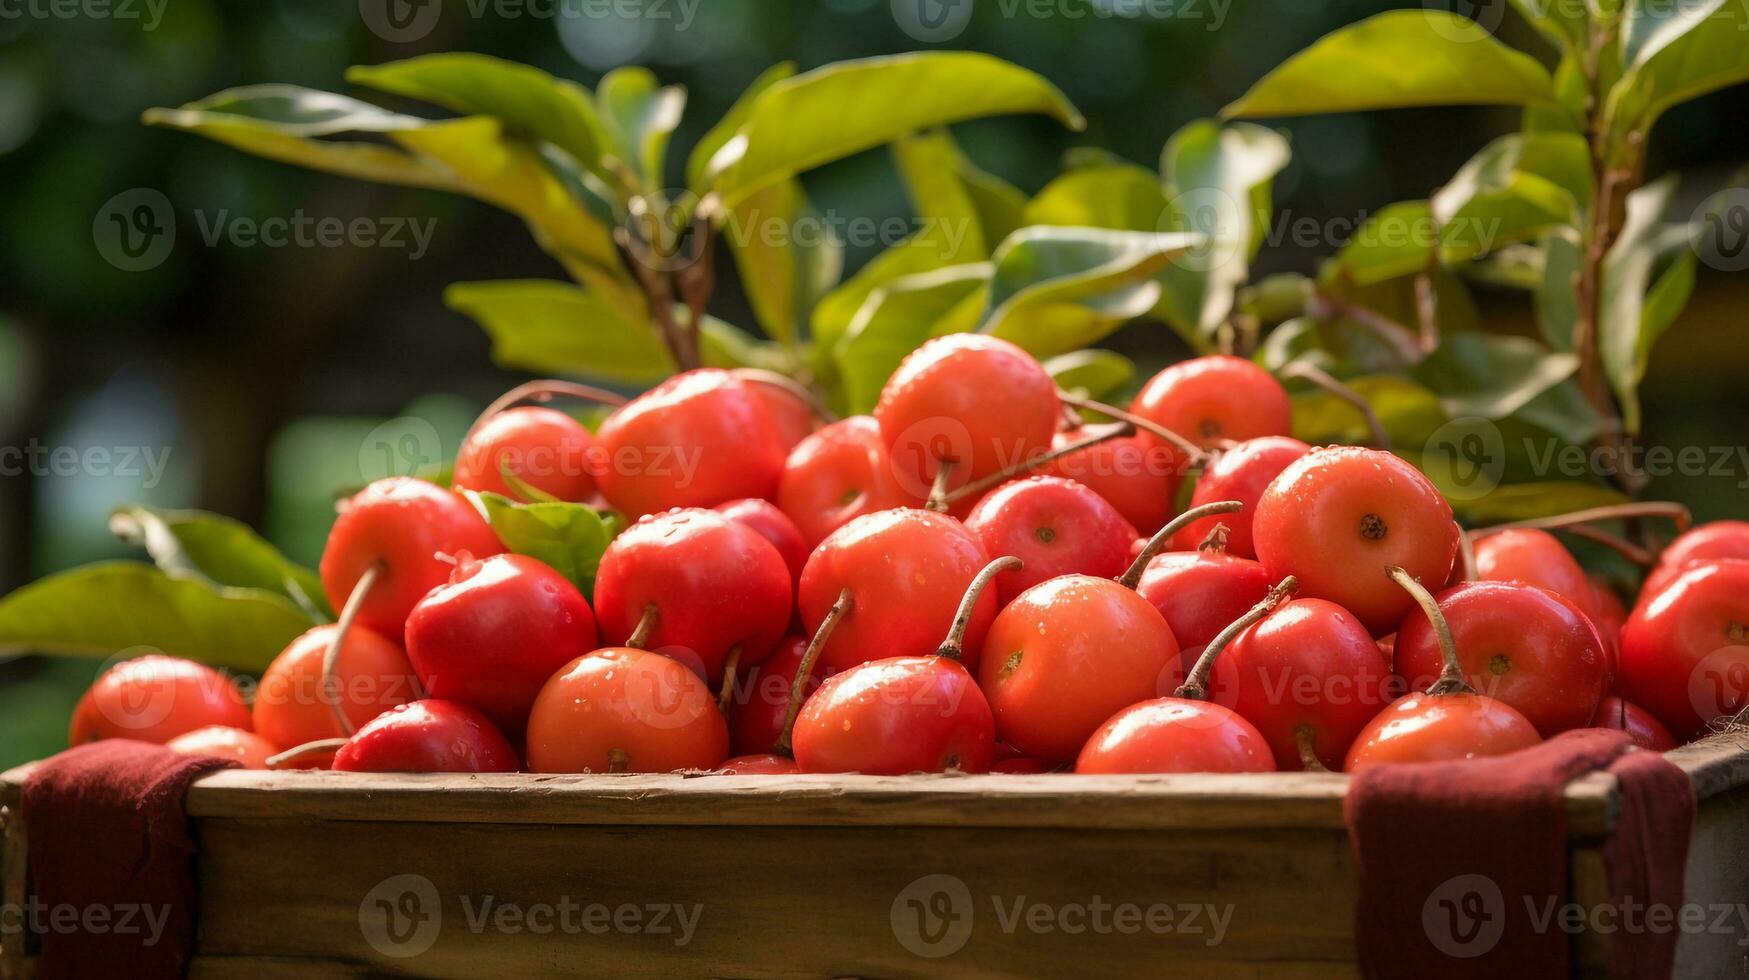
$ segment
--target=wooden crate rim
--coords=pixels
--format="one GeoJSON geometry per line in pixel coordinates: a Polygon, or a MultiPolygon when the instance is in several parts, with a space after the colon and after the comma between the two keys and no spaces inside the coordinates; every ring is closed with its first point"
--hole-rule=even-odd
{"type": "MultiPolygon", "coordinates": [[[[1341,829],[1348,777],[1340,774],[1287,773],[1118,776],[1011,775],[882,777],[857,775],[735,776],[706,774],[618,775],[429,775],[229,770],[205,776],[190,789],[186,807],[195,818],[582,825],[809,826],[940,826],[1214,830],[1259,829],[1341,829]]],[[[1689,775],[1700,800],[1749,784],[1749,734],[1722,732],[1666,754],[1689,775]]],[[[1607,773],[1593,773],[1571,783],[1565,791],[1570,831],[1578,837],[1602,837],[1613,827],[1618,781],[1607,773]]],[[[0,803],[16,807],[29,764],[0,775],[0,803]]]]}

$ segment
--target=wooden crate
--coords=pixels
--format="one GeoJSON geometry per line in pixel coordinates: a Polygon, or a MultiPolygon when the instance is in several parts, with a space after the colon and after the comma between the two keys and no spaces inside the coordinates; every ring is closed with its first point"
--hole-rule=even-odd
{"type": "MultiPolygon", "coordinates": [[[[200,780],[187,797],[198,835],[199,930],[192,977],[587,975],[640,976],[1064,976],[1162,974],[1202,977],[1354,975],[1354,869],[1341,811],[1346,777],[1326,774],[1128,777],[998,776],[963,777],[399,776],[225,771],[200,780]],[[698,917],[689,936],[676,910],[698,917]]],[[[1688,900],[1705,905],[1749,903],[1749,740],[1719,735],[1670,754],[1691,776],[1700,802],[1687,871],[1688,900]]],[[[1617,801],[1614,777],[1596,773],[1569,786],[1573,900],[1588,907],[1608,901],[1599,843],[1611,827],[1617,801]]],[[[1737,928],[1683,936],[1677,976],[1743,976],[1749,936],[1737,928]]],[[[25,841],[16,813],[24,768],[2,777],[0,803],[8,809],[1,883],[14,908],[26,898],[25,841]]],[[[1609,937],[1582,931],[1573,940],[1580,975],[1604,975],[1609,937]]],[[[0,951],[0,978],[31,976],[27,946],[11,936],[0,951]]]]}

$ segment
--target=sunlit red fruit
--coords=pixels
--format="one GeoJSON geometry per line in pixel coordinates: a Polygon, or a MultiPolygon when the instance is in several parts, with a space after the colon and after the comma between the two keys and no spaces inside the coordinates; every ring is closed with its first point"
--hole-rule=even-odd
{"type": "Polygon", "coordinates": [[[1130,564],[1130,546],[1137,536],[1136,529],[1107,502],[1085,486],[1057,477],[1033,477],[1009,482],[984,496],[966,519],[965,526],[976,536],[989,556],[1014,556],[1024,563],[1020,569],[1001,573],[995,580],[999,600],[1003,605],[1030,587],[1057,576],[1076,573],[1108,578],[1119,576],[1130,564]]]}
{"type": "Polygon", "coordinates": [[[982,334],[960,333],[930,340],[907,356],[886,383],[874,413],[892,461],[906,491],[926,495],[945,460],[954,464],[946,485],[950,490],[1009,468],[1049,449],[1060,418],[1060,404],[1055,383],[1037,360],[1012,343],[982,334]]]}
{"type": "Polygon", "coordinates": [[[766,754],[745,755],[732,758],[721,764],[716,771],[725,775],[753,776],[768,775],[785,775],[794,774],[800,771],[793,759],[778,754],[764,753],[766,754]]]}
{"type": "Polygon", "coordinates": [[[542,689],[529,717],[525,758],[529,771],[549,773],[665,772],[715,769],[730,756],[727,726],[711,692],[695,672],[677,661],[650,651],[610,647],[578,658],[555,673],[542,689]]]}
{"type": "Polygon", "coordinates": [[[1205,356],[1171,365],[1152,378],[1138,393],[1129,410],[1207,449],[1229,441],[1240,442],[1265,436],[1286,436],[1292,432],[1291,404],[1284,388],[1266,371],[1246,359],[1227,356],[1205,356]]]}
{"type": "Polygon", "coordinates": [[[1431,482],[1410,464],[1386,452],[1354,447],[1318,449],[1288,466],[1266,489],[1254,514],[1253,533],[1259,559],[1273,580],[1294,574],[1299,580],[1301,597],[1327,599],[1349,610],[1377,636],[1390,632],[1414,606],[1413,599],[1386,576],[1385,568],[1396,565],[1430,588],[1440,587],[1451,573],[1458,550],[1458,530],[1449,505],[1431,482]]]}
{"type": "Polygon", "coordinates": [[[1679,536],[1659,555],[1659,563],[1647,578],[1641,592],[1643,602],[1653,597],[1685,570],[1696,562],[1722,559],[1749,560],[1749,521],[1721,520],[1701,525],[1679,536]]]}
{"type": "Polygon", "coordinates": [[[1378,764],[1456,760],[1503,755],[1535,745],[1542,740],[1534,725],[1515,709],[1497,700],[1479,694],[1457,693],[1441,695],[1415,694],[1398,699],[1382,711],[1360,732],[1349,751],[1343,769],[1354,774],[1378,764]]]}
{"type": "Polygon", "coordinates": [[[479,710],[504,732],[521,732],[537,693],[557,668],[597,646],[596,622],[587,602],[574,585],[548,565],[522,555],[500,555],[477,561],[466,555],[460,556],[448,582],[429,593],[410,613],[405,634],[408,657],[430,698],[460,702],[479,710]]]}
{"type": "Polygon", "coordinates": [[[250,731],[253,722],[242,694],[228,677],[213,668],[184,659],[160,655],[148,655],[114,665],[97,678],[78,703],[73,713],[69,733],[70,746],[110,738],[123,738],[162,744],[186,733],[216,725],[250,731]]]}
{"type": "Polygon", "coordinates": [[[1136,591],[1162,614],[1182,650],[1185,670],[1192,668],[1195,658],[1218,633],[1266,597],[1273,583],[1260,563],[1231,555],[1219,548],[1160,554],[1147,566],[1136,591]]]}
{"type": "Polygon", "coordinates": [[[714,509],[719,513],[754,530],[772,544],[782,558],[793,579],[798,579],[812,550],[793,521],[772,503],[764,499],[748,498],[719,505],[714,509]]]}
{"type": "Polygon", "coordinates": [[[615,411],[601,426],[597,435],[601,465],[597,477],[602,494],[617,509],[634,518],[679,507],[708,507],[746,497],[769,498],[776,490],[789,445],[771,413],[762,387],[718,369],[700,369],[676,375],[615,411]]]}
{"type": "Polygon", "coordinates": [[[258,734],[236,728],[221,726],[210,726],[180,735],[166,743],[166,747],[183,755],[221,758],[236,763],[243,768],[261,770],[268,769],[267,760],[280,751],[277,746],[258,734]]]}
{"type": "Polygon", "coordinates": [[[953,771],[980,773],[988,770],[993,761],[995,734],[991,709],[975,680],[958,661],[932,655],[920,657],[898,657],[860,664],[825,681],[801,709],[794,728],[793,747],[798,769],[811,773],[852,772],[881,775],[953,771]]]}
{"type": "MultiPolygon", "coordinates": [[[[1061,456],[1040,469],[1039,473],[1067,478],[1088,487],[1107,501],[1142,534],[1152,535],[1177,513],[1176,500],[1188,465],[1181,454],[1158,441],[1146,442],[1141,436],[1133,435],[1105,440],[1061,456]]],[[[1058,433],[1053,440],[1053,450],[1087,439],[1091,430],[1084,427],[1058,433]]]]}
{"type": "Polygon", "coordinates": [[[1701,736],[1715,720],[1732,716],[1749,704],[1749,561],[1727,559],[1696,562],[1670,581],[1663,590],[1634,609],[1621,633],[1622,695],[1630,701],[1649,710],[1680,739],[1701,736]]]}
{"type": "Polygon", "coordinates": [[[312,628],[292,641],[263,673],[252,708],[254,730],[274,745],[289,749],[317,740],[345,737],[333,710],[335,700],[355,730],[391,707],[417,699],[418,685],[412,665],[402,648],[369,628],[354,624],[347,634],[335,663],[332,700],[323,680],[324,660],[337,627],[330,624],[312,628]]]}
{"type": "Polygon", "coordinates": [[[426,699],[395,707],[359,729],[334,755],[334,771],[422,773],[502,773],[518,771],[520,763],[512,746],[484,714],[467,705],[452,701],[426,699]]]}
{"type": "Polygon", "coordinates": [[[1610,696],[1603,699],[1590,726],[1626,732],[1638,747],[1654,751],[1667,751],[1677,747],[1678,741],[1658,719],[1646,710],[1615,696],[1610,696]]]}
{"type": "Polygon", "coordinates": [[[787,456],[775,499],[778,506],[795,524],[810,549],[839,528],[860,516],[894,508],[922,506],[925,492],[913,492],[898,478],[876,421],[871,416],[855,416],[825,426],[802,440],[787,456]]]}
{"type": "Polygon", "coordinates": [[[593,435],[578,420],[554,409],[530,406],[504,410],[481,423],[470,435],[457,453],[452,484],[455,489],[496,493],[515,499],[523,498],[502,476],[506,469],[521,483],[563,501],[587,501],[596,490],[592,459],[593,435]]]}
{"type": "MultiPolygon", "coordinates": [[[[955,519],[922,509],[889,510],[858,518],[832,534],[812,554],[800,580],[798,606],[805,631],[812,636],[846,587],[852,592],[852,605],[832,634],[819,659],[820,668],[835,673],[864,662],[899,657],[923,657],[934,653],[953,622],[962,595],[990,559],[975,536],[955,519]]],[[[977,670],[977,653],[998,605],[994,593],[987,590],[976,606],[964,643],[967,669],[977,670]]]]}
{"type": "Polygon", "coordinates": [[[1076,759],[1075,773],[1090,774],[1214,773],[1272,772],[1276,767],[1267,741],[1254,726],[1232,710],[1211,702],[1164,697],[1133,704],[1114,715],[1093,733],[1076,759]]]}
{"type": "MultiPolygon", "coordinates": [[[[727,710],[732,750],[739,755],[757,755],[774,751],[785,721],[793,687],[808,641],[802,637],[785,638],[765,661],[751,668],[737,680],[727,710]]],[[[817,663],[803,687],[803,698],[810,697],[828,675],[817,663]]]]}
{"type": "Polygon", "coordinates": [[[1240,501],[1245,509],[1235,513],[1203,518],[1188,525],[1174,536],[1173,545],[1180,550],[1194,549],[1220,524],[1227,525],[1226,550],[1237,557],[1256,558],[1252,532],[1253,515],[1264,491],[1287,466],[1308,454],[1311,446],[1287,436],[1266,436],[1243,442],[1232,448],[1218,453],[1214,460],[1198,478],[1190,502],[1191,508],[1220,501],[1240,501]]]}
{"type": "Polygon", "coordinates": [[[380,569],[377,579],[360,607],[356,622],[389,637],[400,637],[409,612],[427,593],[448,581],[454,565],[442,558],[467,552],[480,559],[504,551],[499,539],[475,509],[457,494],[416,478],[397,477],[374,482],[342,504],[321,559],[320,574],[328,600],[337,611],[343,607],[359,581],[372,568],[380,569]]]}

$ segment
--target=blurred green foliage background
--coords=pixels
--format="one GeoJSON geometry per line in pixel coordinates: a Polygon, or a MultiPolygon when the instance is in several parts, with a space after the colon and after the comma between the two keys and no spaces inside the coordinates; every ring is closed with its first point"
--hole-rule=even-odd
{"type": "MultiPolygon", "coordinates": [[[[391,43],[368,30],[358,0],[137,0],[124,4],[7,4],[0,18],[0,451],[0,591],[74,564],[127,552],[105,529],[108,509],[127,500],[217,510],[253,523],[297,560],[316,561],[336,496],[369,478],[368,435],[387,419],[411,415],[428,421],[449,454],[477,408],[518,379],[490,365],[484,333],[441,305],[442,286],[455,280],[561,276],[513,217],[455,198],[328,177],[246,156],[210,142],[138,124],[144,108],[180,104],[232,85],[273,80],[344,91],[343,69],[438,50],[472,50],[520,60],[591,85],[613,66],[642,63],[690,89],[690,108],[675,145],[689,147],[763,68],[784,59],[801,65],[929,47],[901,30],[888,0],[450,0],[432,33],[411,44],[391,43]],[[205,240],[214,222],[300,216],[435,221],[430,248],[265,246],[205,240]],[[137,187],[161,190],[174,207],[178,241],[164,264],[140,273],[117,269],[94,247],[93,222],[113,196],[137,187]],[[111,450],[109,463],[63,462],[94,447],[111,450]],[[123,451],[146,450],[124,467],[123,451]]],[[[1056,173],[1064,150],[1093,145],[1152,167],[1167,136],[1190,120],[1211,115],[1273,66],[1326,31],[1403,3],[1284,0],[960,0],[974,5],[970,24],[948,46],[986,51],[1036,70],[1058,84],[1089,118],[1088,132],[1071,135],[1045,119],[1007,118],[959,127],[961,143],[980,165],[1033,192],[1056,173]]],[[[1487,139],[1516,128],[1516,111],[1478,108],[1287,119],[1295,160],[1277,184],[1278,217],[1258,271],[1312,271],[1372,209],[1431,192],[1487,139]]],[[[1742,445],[1745,283],[1705,271],[1694,302],[1658,351],[1647,387],[1647,445],[1742,445]]],[[[63,748],[67,715],[96,663],[21,657],[0,661],[0,767],[63,748]]],[[[1683,107],[1660,123],[1649,172],[1689,171],[1690,208],[1749,155],[1749,93],[1740,88],[1683,107]]],[[[873,152],[809,175],[809,190],[822,211],[846,218],[910,214],[886,153],[873,152]]],[[[1654,482],[1650,494],[1688,502],[1703,518],[1743,513],[1747,471],[1654,482]]],[[[1183,354],[1166,329],[1132,326],[1114,340],[1147,370],[1183,354]]],[[[1473,9],[1456,0],[1450,8],[1493,24],[1514,44],[1540,52],[1544,45],[1498,1],[1473,9]]],[[[1531,332],[1530,311],[1519,295],[1482,293],[1483,309],[1504,329],[1531,332]]],[[[751,326],[728,262],[722,262],[716,315],[751,326]]],[[[851,269],[876,249],[850,247],[851,269]]]]}

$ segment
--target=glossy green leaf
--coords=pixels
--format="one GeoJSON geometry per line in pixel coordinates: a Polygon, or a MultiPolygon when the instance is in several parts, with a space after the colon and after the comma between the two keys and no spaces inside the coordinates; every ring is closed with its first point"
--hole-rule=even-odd
{"type": "Polygon", "coordinates": [[[944,263],[949,265],[983,261],[989,258],[990,247],[985,238],[977,205],[960,174],[961,154],[950,136],[942,129],[903,137],[892,145],[892,151],[915,214],[929,231],[921,233],[936,235],[949,249],[944,263]]]}
{"type": "Polygon", "coordinates": [[[587,88],[526,65],[475,53],[459,52],[428,55],[376,66],[356,66],[347,71],[348,82],[438,105],[465,115],[489,115],[503,120],[517,129],[562,149],[584,168],[598,169],[605,138],[602,124],[587,88]]]}
{"type": "Polygon", "coordinates": [[[1453,508],[1474,527],[1554,516],[1592,508],[1625,503],[1629,499],[1617,491],[1597,484],[1563,481],[1507,484],[1497,487],[1487,494],[1472,498],[1466,494],[1454,495],[1452,501],[1453,508]]]}
{"type": "Polygon", "coordinates": [[[1582,48],[1588,35],[1589,23],[1585,6],[1581,0],[1566,2],[1562,0],[1512,0],[1513,7],[1534,27],[1554,44],[1564,48],[1582,48]]]}
{"type": "Polygon", "coordinates": [[[1413,275],[1430,268],[1439,233],[1428,201],[1404,201],[1384,206],[1366,220],[1337,254],[1335,266],[1348,281],[1361,286],[1372,285],[1403,276],[1413,275]]]}
{"type": "Polygon", "coordinates": [[[720,231],[730,250],[757,321],[769,336],[787,345],[797,345],[815,305],[838,281],[843,267],[843,245],[812,204],[798,180],[790,179],[770,184],[728,209],[720,231]]]}
{"type": "MultiPolygon", "coordinates": [[[[1421,446],[1448,418],[1437,395],[1420,384],[1395,375],[1374,375],[1343,379],[1345,383],[1367,402],[1391,438],[1393,445],[1421,446]]],[[[1370,426],[1357,408],[1331,393],[1313,389],[1292,396],[1293,436],[1313,445],[1346,444],[1367,444],[1372,438],[1370,426]]]]}
{"type": "Polygon", "coordinates": [[[1027,203],[1024,213],[1024,224],[1072,227],[1090,227],[1134,231],[1160,231],[1167,227],[1170,209],[1165,190],[1157,173],[1137,165],[1124,163],[1117,165],[1088,166],[1069,171],[1053,180],[1027,203]]]}
{"type": "Polygon", "coordinates": [[[664,167],[669,139],[680,122],[686,102],[685,90],[677,86],[662,87],[653,73],[643,67],[626,67],[609,72],[600,82],[596,96],[603,126],[611,136],[618,154],[637,176],[646,192],[660,191],[664,186],[664,167]]]}
{"type": "Polygon", "coordinates": [[[1226,117],[1266,117],[1433,105],[1545,105],[1560,108],[1549,72],[1534,59],[1495,41],[1482,27],[1458,15],[1435,9],[1389,11],[1329,34],[1276,69],[1223,111],[1226,117]]]}
{"type": "Polygon", "coordinates": [[[499,366],[537,373],[589,377],[632,385],[651,384],[669,375],[675,367],[669,353],[649,325],[625,321],[602,299],[567,283],[543,280],[455,283],[444,292],[447,306],[476,320],[493,339],[492,357],[499,366]]]}
{"type": "Polygon", "coordinates": [[[1577,222],[1592,195],[1591,149],[1583,135],[1566,132],[1541,132],[1509,135],[1494,140],[1472,158],[1431,198],[1433,214],[1443,226],[1453,223],[1475,201],[1510,191],[1543,208],[1577,222]]]}
{"type": "Polygon", "coordinates": [[[217,587],[186,577],[172,576],[146,563],[106,562],[51,575],[0,598],[0,650],[106,657],[135,648],[147,648],[225,668],[259,673],[298,635],[316,624],[311,617],[282,595],[257,589],[217,587]]]}
{"type": "Polygon", "coordinates": [[[258,589],[283,595],[315,618],[330,619],[334,616],[317,573],[294,562],[244,524],[231,518],[200,511],[168,510],[132,505],[119,508],[110,515],[110,530],[128,542],[143,547],[160,569],[174,576],[191,577],[212,585],[258,589]]]}
{"type": "Polygon", "coordinates": [[[1147,314],[1159,301],[1162,289],[1156,277],[1175,256],[1199,245],[1199,236],[1181,233],[1154,233],[1036,226],[1023,229],[1002,244],[995,255],[988,314],[979,329],[1012,341],[1042,359],[1089,346],[1128,320],[1147,314]]]}
{"type": "Polygon", "coordinates": [[[961,153],[957,173],[971,201],[987,244],[1000,243],[1024,225],[1023,212],[1027,203],[1026,195],[1010,183],[977,167],[961,153]]]}
{"type": "Polygon", "coordinates": [[[378,134],[416,129],[427,124],[427,120],[392,112],[344,96],[287,85],[258,85],[227,90],[175,109],[159,108],[148,110],[142,118],[146,124],[188,131],[267,159],[360,179],[418,187],[455,189],[449,175],[440,167],[388,145],[352,140],[342,141],[329,138],[355,133],[378,134]]]}
{"type": "Polygon", "coordinates": [[[1717,12],[1727,0],[1628,0],[1619,34],[1623,64],[1631,67],[1643,64],[1717,12]]]}
{"type": "Polygon", "coordinates": [[[1544,337],[1553,350],[1570,352],[1573,348],[1573,332],[1579,317],[1577,285],[1583,262],[1583,251],[1577,231],[1567,228],[1554,228],[1543,236],[1544,273],[1536,295],[1537,320],[1544,337]]]}
{"type": "Polygon", "coordinates": [[[1540,395],[1576,374],[1578,362],[1574,355],[1551,352],[1529,338],[1471,333],[1446,336],[1440,346],[1413,369],[1412,376],[1440,396],[1451,417],[1475,416],[1495,421],[1514,414],[1540,395]]]}
{"type": "Polygon", "coordinates": [[[594,580],[602,555],[614,536],[616,528],[613,520],[585,505],[565,502],[518,503],[498,494],[469,491],[466,495],[475,501],[502,542],[513,553],[530,557],[549,565],[574,584],[586,596],[593,595],[594,580]]]}
{"type": "Polygon", "coordinates": [[[1652,346],[1673,321],[1692,286],[1694,253],[1689,247],[1689,230],[1686,225],[1667,225],[1662,222],[1678,185],[1674,174],[1634,191],[1628,197],[1626,218],[1617,240],[1603,260],[1599,305],[1598,350],[1604,371],[1616,395],[1627,432],[1638,433],[1642,416],[1637,388],[1644,375],[1652,346]],[[1675,286],[1684,288],[1668,288],[1649,309],[1649,294],[1653,292],[1657,268],[1670,256],[1679,256],[1675,286]],[[1685,275],[1680,268],[1685,260],[1688,265],[1685,275]]]}
{"type": "MultiPolygon", "coordinates": [[[[913,236],[877,255],[853,275],[823,297],[816,305],[810,319],[813,345],[809,364],[818,378],[831,391],[838,387],[837,346],[865,301],[874,290],[903,277],[942,268],[944,255],[949,251],[942,243],[926,238],[913,236]]],[[[841,400],[834,407],[843,408],[841,400]]]]}
{"type": "Polygon", "coordinates": [[[938,332],[954,332],[940,324],[961,304],[982,294],[992,271],[987,263],[972,263],[901,278],[872,291],[840,341],[836,354],[849,412],[860,414],[872,411],[888,378],[908,354],[938,332]]]}
{"type": "MultiPolygon", "coordinates": [[[[729,323],[707,315],[703,320],[700,333],[701,360],[705,366],[723,368],[757,368],[787,375],[796,375],[800,364],[794,352],[778,343],[761,339],[729,323]]],[[[683,308],[676,308],[677,321],[684,322],[689,313],[683,308]]]]}
{"type": "Polygon", "coordinates": [[[1604,115],[1611,122],[1612,148],[1618,156],[1641,152],[1629,143],[1629,133],[1644,134],[1663,113],[1673,106],[1749,79],[1749,12],[1740,4],[1726,4],[1697,22],[1687,22],[1686,30],[1678,34],[1657,33],[1652,36],[1666,42],[1635,64],[1609,92],[1604,115]]]}
{"type": "Polygon", "coordinates": [[[728,112],[696,143],[687,163],[687,185],[696,190],[703,187],[711,160],[739,131],[749,118],[759,96],[775,85],[794,76],[796,69],[795,62],[780,62],[763,71],[737,99],[728,112]]]}
{"type": "Polygon", "coordinates": [[[894,140],[911,132],[985,116],[1033,112],[1049,114],[1075,129],[1084,125],[1081,117],[1060,91],[1035,73],[987,55],[969,52],[923,52],[835,63],[774,84],[756,97],[743,125],[712,158],[706,180],[730,205],[765,185],[894,140]]]}
{"type": "Polygon", "coordinates": [[[1112,351],[1100,349],[1088,349],[1068,353],[1046,360],[1043,365],[1061,389],[1087,398],[1100,399],[1125,391],[1133,385],[1137,374],[1136,366],[1129,358],[1112,351]]]}

